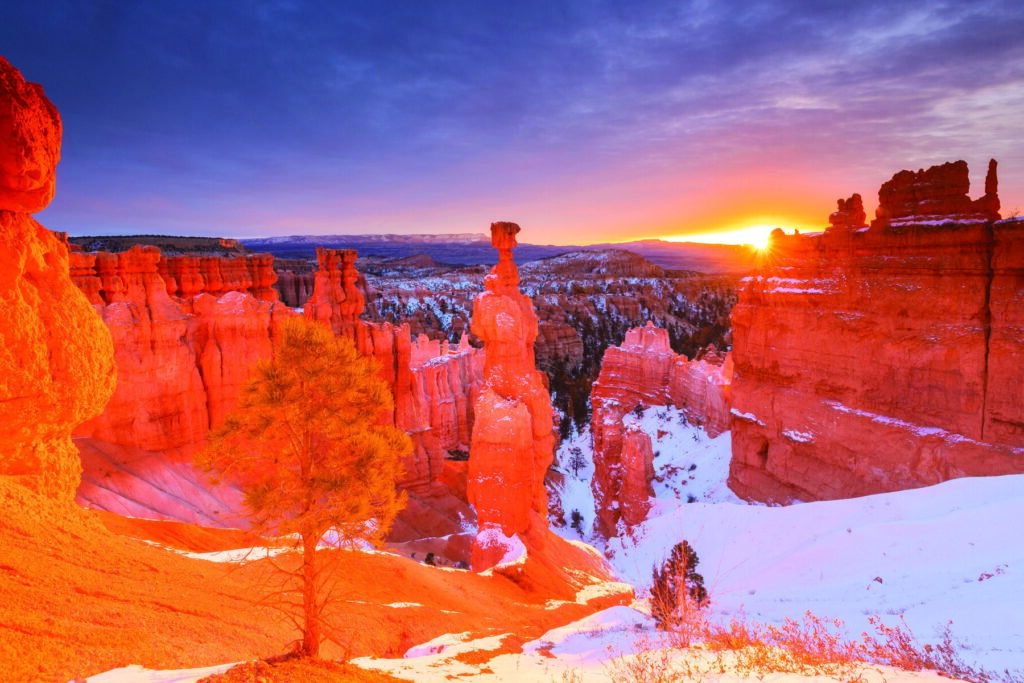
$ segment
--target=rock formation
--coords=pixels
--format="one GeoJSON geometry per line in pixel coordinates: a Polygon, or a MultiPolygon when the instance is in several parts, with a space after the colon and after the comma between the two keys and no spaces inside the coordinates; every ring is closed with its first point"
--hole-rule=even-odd
{"type": "Polygon", "coordinates": [[[60,157],[61,125],[59,115],[39,85],[25,82],[20,73],[0,56],[0,306],[5,318],[0,334],[0,475],[12,477],[52,498],[71,501],[80,480],[81,466],[70,436],[74,426],[100,412],[114,388],[115,374],[110,334],[69,277],[68,245],[28,215],[45,208],[53,197],[56,166],[60,157]]]}
{"type": "Polygon", "coordinates": [[[859,193],[854,193],[851,197],[845,200],[841,198],[837,200],[837,211],[832,213],[829,217],[829,223],[834,228],[858,229],[866,225],[866,214],[864,210],[862,198],[859,193]]]}
{"type": "Polygon", "coordinates": [[[278,278],[273,266],[274,257],[266,253],[228,258],[209,256],[175,256],[161,258],[158,264],[158,271],[172,297],[190,298],[202,292],[218,297],[230,291],[247,292],[258,300],[277,301],[279,296],[273,286],[278,278]]]}
{"type": "Polygon", "coordinates": [[[971,200],[968,194],[970,187],[968,164],[964,161],[949,162],[914,172],[906,170],[900,171],[882,185],[879,191],[879,203],[872,226],[884,227],[890,225],[919,225],[937,222],[946,223],[966,219],[998,220],[1000,206],[998,197],[997,162],[993,158],[989,163],[985,186],[985,194],[977,200],[971,200]]]}
{"type": "Polygon", "coordinates": [[[985,196],[972,202],[968,196],[967,166],[962,160],[915,173],[900,171],[880,189],[878,216],[870,229],[831,229],[816,235],[774,236],[769,267],[745,281],[733,314],[735,368],[730,486],[745,498],[776,501],[832,499],[928,485],[961,476],[990,475],[1024,471],[1024,303],[1024,220],[998,220],[995,163],[990,163],[985,196]]]}
{"type": "Polygon", "coordinates": [[[270,355],[277,325],[289,312],[253,273],[268,272],[270,256],[223,258],[185,256],[164,258],[155,246],[135,246],[119,254],[71,252],[71,278],[96,307],[112,336],[119,374],[116,391],[102,414],[80,426],[75,433],[85,470],[78,497],[86,505],[133,515],[214,524],[237,524],[241,498],[231,487],[211,487],[205,475],[192,468],[192,456],[203,445],[210,426],[218,424],[237,405],[237,398],[256,360],[270,355]],[[272,300],[260,300],[252,295],[269,291],[272,300]]]}
{"type": "Polygon", "coordinates": [[[626,429],[622,418],[638,407],[672,406],[682,409],[692,423],[703,425],[712,438],[728,429],[730,412],[730,385],[732,378],[732,362],[729,356],[721,357],[711,346],[699,360],[691,361],[671,350],[667,331],[649,324],[645,327],[630,329],[622,346],[607,349],[602,362],[601,373],[591,392],[595,474],[592,484],[595,499],[597,531],[606,537],[617,535],[620,519],[628,527],[643,521],[647,512],[653,469],[648,463],[651,446],[650,437],[637,429],[626,429]]]}
{"type": "MultiPolygon", "coordinates": [[[[115,395],[102,415],[81,426],[75,434],[87,469],[79,498],[90,505],[141,516],[161,517],[212,524],[238,524],[239,498],[231,488],[212,488],[191,465],[192,455],[204,444],[206,433],[231,411],[256,359],[269,356],[280,320],[293,312],[275,299],[272,258],[260,255],[221,259],[187,256],[163,258],[155,247],[136,246],[119,254],[75,252],[71,257],[72,279],[96,306],[113,335],[120,376],[115,395]]],[[[408,327],[361,322],[361,298],[345,288],[358,280],[354,253],[321,250],[319,311],[326,312],[325,324],[354,339],[361,352],[377,359],[396,396],[394,415],[385,416],[414,437],[415,449],[406,465],[402,486],[410,492],[410,505],[394,528],[396,540],[460,531],[460,518],[472,522],[472,509],[452,495],[444,481],[453,476],[447,459],[450,452],[468,451],[473,399],[483,373],[483,356],[465,342],[454,348],[424,339],[411,341],[408,327]]]]}
{"type": "Polygon", "coordinates": [[[405,475],[399,484],[410,493],[410,503],[397,522],[391,536],[392,540],[402,541],[427,535],[443,535],[460,531],[459,518],[472,523],[474,511],[454,495],[445,481],[453,474],[448,459],[451,454],[468,450],[473,418],[473,405],[483,377],[483,354],[470,346],[466,338],[456,347],[422,336],[413,342],[408,325],[393,326],[389,323],[372,323],[359,319],[364,310],[366,283],[355,267],[356,251],[317,248],[319,269],[315,277],[314,291],[304,307],[304,315],[328,326],[336,333],[352,339],[361,353],[376,358],[395,395],[394,424],[412,436],[415,448],[405,466],[405,475]]]}
{"type": "Polygon", "coordinates": [[[274,266],[277,276],[274,286],[278,293],[280,300],[290,307],[303,307],[313,293],[315,285],[316,268],[307,261],[300,259],[275,259],[274,266]]]}
{"type": "Polygon", "coordinates": [[[359,317],[365,307],[365,297],[363,291],[357,285],[359,274],[355,266],[357,254],[354,250],[337,250],[318,247],[316,251],[319,269],[315,277],[314,291],[304,306],[304,313],[307,318],[325,323],[337,334],[356,339],[359,327],[359,317]]]}
{"type": "Polygon", "coordinates": [[[469,467],[468,496],[477,513],[479,534],[473,548],[473,569],[486,570],[500,561],[507,548],[489,541],[499,533],[506,538],[518,537],[528,547],[542,547],[547,530],[547,495],[543,479],[553,458],[554,444],[553,415],[545,377],[536,369],[533,345],[537,335],[537,317],[529,298],[519,291],[519,276],[512,254],[520,227],[513,223],[499,222],[491,225],[492,245],[499,251],[499,260],[485,279],[485,291],[475,298],[471,329],[485,343],[484,386],[475,404],[469,467]]]}

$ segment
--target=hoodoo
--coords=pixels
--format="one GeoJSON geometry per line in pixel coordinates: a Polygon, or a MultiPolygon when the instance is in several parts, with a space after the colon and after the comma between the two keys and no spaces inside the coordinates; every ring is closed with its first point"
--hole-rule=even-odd
{"type": "Polygon", "coordinates": [[[970,200],[967,163],[959,161],[916,172],[902,171],[881,186],[875,221],[867,228],[858,195],[841,202],[826,232],[810,235],[772,235],[770,266],[745,281],[734,311],[733,455],[729,486],[749,499],[782,501],[842,498],[934,484],[951,478],[1024,472],[1024,300],[1024,219],[999,220],[995,161],[989,163],[983,198],[970,200]]]}
{"type": "Polygon", "coordinates": [[[629,329],[622,346],[608,348],[602,360],[601,372],[591,394],[595,473],[592,485],[595,499],[597,531],[605,537],[617,536],[620,522],[629,528],[644,521],[648,511],[653,473],[650,437],[639,429],[626,429],[623,418],[637,407],[672,406],[682,409],[691,423],[703,425],[710,436],[716,436],[728,429],[732,372],[730,355],[720,356],[712,346],[705,350],[701,359],[691,361],[671,350],[667,331],[649,323],[646,327],[629,329]]]}
{"type": "Polygon", "coordinates": [[[475,298],[471,330],[485,343],[484,386],[475,404],[467,494],[477,513],[479,532],[473,547],[473,569],[484,570],[500,562],[513,546],[542,547],[547,530],[547,495],[544,484],[545,474],[553,459],[554,429],[550,396],[544,376],[535,368],[534,345],[538,328],[537,317],[529,298],[520,292],[518,271],[512,256],[520,226],[514,223],[500,222],[491,225],[492,245],[499,251],[499,261],[485,278],[485,290],[475,298]]]}
{"type": "Polygon", "coordinates": [[[113,391],[116,381],[111,336],[84,296],[71,282],[67,242],[37,223],[29,214],[44,209],[53,198],[56,166],[60,158],[61,124],[59,115],[38,84],[27,83],[14,67],[0,56],[0,306],[5,318],[0,334],[0,475],[12,476],[49,497],[72,501],[82,473],[77,451],[70,438],[75,426],[100,412],[113,391]]]}

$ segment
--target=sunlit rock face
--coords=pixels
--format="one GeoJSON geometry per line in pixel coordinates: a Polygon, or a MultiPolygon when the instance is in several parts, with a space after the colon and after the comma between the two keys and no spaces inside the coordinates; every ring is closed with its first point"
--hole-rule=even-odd
{"type": "Polygon", "coordinates": [[[968,164],[964,161],[949,162],[916,172],[905,170],[899,172],[881,186],[879,193],[879,202],[873,227],[908,225],[926,225],[931,222],[947,222],[951,220],[1000,220],[998,196],[997,163],[994,159],[989,162],[985,184],[985,195],[974,201],[968,195],[970,187],[968,164]]]}
{"type": "MultiPolygon", "coordinates": [[[[71,278],[94,304],[113,335],[120,375],[115,395],[104,412],[75,431],[86,470],[79,497],[85,504],[131,514],[227,525],[239,524],[240,499],[231,488],[213,486],[190,465],[194,454],[205,442],[206,434],[232,411],[257,359],[270,357],[281,320],[296,313],[276,299],[272,257],[262,255],[223,259],[190,256],[163,258],[156,247],[138,246],[120,254],[72,252],[71,278]]],[[[354,253],[321,250],[319,308],[321,321],[353,339],[362,353],[376,358],[395,395],[395,412],[384,417],[412,435],[416,446],[407,463],[401,485],[411,493],[410,506],[397,523],[393,535],[398,540],[460,532],[462,519],[472,523],[473,513],[466,502],[453,495],[444,481],[451,476],[446,460],[450,452],[468,451],[473,402],[483,374],[483,355],[465,342],[454,348],[423,338],[411,341],[408,326],[377,325],[360,320],[362,297],[348,293],[344,284],[358,281],[354,253]]]]}
{"type": "Polygon", "coordinates": [[[293,313],[277,301],[257,299],[258,279],[244,274],[260,270],[267,256],[220,259],[231,264],[223,268],[213,259],[186,256],[164,259],[156,246],[136,246],[119,254],[71,252],[71,278],[93,303],[113,338],[118,370],[117,388],[103,413],[74,431],[84,468],[78,499],[86,505],[133,515],[214,524],[238,525],[242,499],[229,487],[214,487],[192,465],[193,454],[204,445],[207,432],[236,407],[238,396],[257,360],[269,357],[280,321],[293,313]]]}
{"type": "Polygon", "coordinates": [[[70,437],[73,427],[100,412],[114,389],[115,373],[111,336],[69,276],[68,243],[36,222],[28,213],[44,209],[53,196],[56,165],[60,156],[61,125],[59,115],[38,84],[26,83],[20,73],[0,56],[0,308],[4,316],[0,336],[0,475],[12,476],[36,490],[56,499],[72,501],[82,470],[70,437]]]}
{"type": "Polygon", "coordinates": [[[306,318],[326,323],[335,333],[354,338],[359,327],[359,316],[365,308],[365,296],[357,284],[359,274],[355,266],[357,252],[353,250],[337,250],[318,247],[316,251],[319,268],[315,276],[314,291],[303,307],[306,318]]]}
{"type": "Polygon", "coordinates": [[[881,187],[878,214],[870,229],[838,225],[818,235],[773,236],[768,267],[744,282],[733,316],[735,366],[730,487],[745,498],[776,501],[832,499],[928,485],[961,476],[992,475],[1024,471],[1024,239],[1024,220],[998,220],[995,163],[989,165],[985,197],[969,199],[966,163],[958,161],[915,173],[902,171],[881,187]]]}
{"type": "MultiPolygon", "coordinates": [[[[519,276],[512,254],[520,227],[513,223],[499,222],[491,225],[492,245],[499,251],[499,261],[485,278],[485,291],[475,298],[471,329],[484,343],[485,352],[483,388],[475,403],[467,496],[475,509],[481,535],[500,529],[505,538],[519,535],[529,546],[542,547],[547,528],[547,495],[544,485],[544,477],[552,461],[554,448],[554,425],[546,377],[535,368],[534,345],[538,328],[537,317],[529,298],[519,291],[519,276]]],[[[473,551],[473,567],[477,570],[487,569],[502,559],[493,545],[476,542],[473,551]]]]}
{"type": "Polygon", "coordinates": [[[713,346],[708,348],[700,359],[691,361],[671,350],[667,331],[649,325],[629,330],[622,345],[607,350],[602,361],[601,372],[591,392],[595,474],[591,485],[595,496],[597,531],[606,537],[618,535],[623,529],[641,523],[646,517],[653,468],[649,465],[650,439],[640,431],[624,427],[624,418],[637,407],[674,406],[682,409],[692,423],[703,425],[712,437],[728,429],[730,412],[731,357],[719,355],[713,346]]]}
{"type": "Polygon", "coordinates": [[[161,258],[158,264],[158,270],[171,296],[182,298],[190,298],[201,293],[219,296],[231,291],[248,292],[257,300],[274,301],[279,299],[277,291],[273,286],[277,279],[273,256],[268,253],[231,258],[188,256],[174,256],[161,258]]]}
{"type": "Polygon", "coordinates": [[[352,339],[361,353],[373,357],[380,363],[382,374],[392,387],[395,397],[394,424],[414,437],[414,451],[406,466],[402,486],[421,492],[436,488],[442,479],[445,457],[451,451],[468,450],[473,411],[472,406],[483,376],[483,354],[470,346],[465,338],[456,347],[421,335],[413,341],[408,324],[397,326],[388,323],[371,323],[360,319],[365,307],[365,283],[355,266],[357,255],[356,251],[317,248],[319,269],[315,276],[315,290],[304,306],[304,315],[330,327],[335,333],[352,339]]]}

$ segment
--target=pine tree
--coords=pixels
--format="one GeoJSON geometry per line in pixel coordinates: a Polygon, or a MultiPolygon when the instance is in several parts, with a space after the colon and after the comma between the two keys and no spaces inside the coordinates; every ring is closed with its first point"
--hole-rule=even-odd
{"type": "Polygon", "coordinates": [[[273,359],[258,362],[235,410],[220,427],[211,431],[207,447],[196,460],[203,469],[240,484],[253,529],[268,535],[298,535],[303,564],[296,577],[301,585],[301,599],[286,603],[287,608],[301,611],[302,641],[299,652],[316,658],[323,635],[323,613],[326,597],[318,593],[319,564],[316,549],[324,534],[331,530],[343,545],[363,541],[381,543],[405,500],[396,488],[403,458],[412,450],[408,435],[379,419],[392,409],[393,398],[374,361],[359,354],[350,340],[336,337],[325,327],[298,316],[285,322],[273,359]]]}
{"type": "Polygon", "coordinates": [[[652,615],[660,629],[681,631],[692,626],[695,621],[695,615],[708,604],[708,595],[703,583],[703,576],[695,571],[699,561],[696,553],[686,540],[673,546],[670,556],[660,568],[654,567],[652,571],[651,604],[652,615]]]}

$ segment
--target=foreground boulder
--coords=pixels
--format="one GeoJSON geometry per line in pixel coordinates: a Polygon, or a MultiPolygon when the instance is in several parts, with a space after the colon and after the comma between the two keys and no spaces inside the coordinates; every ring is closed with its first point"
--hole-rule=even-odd
{"type": "Polygon", "coordinates": [[[999,220],[995,161],[989,165],[983,198],[970,200],[967,164],[961,161],[916,172],[902,171],[881,187],[876,218],[867,228],[856,196],[841,204],[829,230],[815,235],[772,235],[770,265],[744,282],[734,314],[733,453],[729,484],[736,493],[752,500],[775,501],[834,499],[929,485],[957,477],[1024,472],[1024,274],[1024,220],[999,220]]]}
{"type": "Polygon", "coordinates": [[[11,476],[49,497],[72,501],[82,473],[78,454],[70,438],[73,427],[100,412],[114,389],[115,373],[110,333],[70,278],[67,241],[45,229],[28,214],[45,208],[53,196],[56,166],[60,156],[61,123],[58,113],[37,84],[26,83],[19,72],[0,56],[0,308],[6,317],[0,328],[0,475],[11,476]]]}

